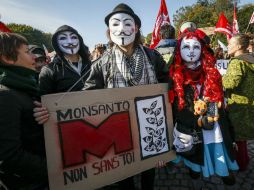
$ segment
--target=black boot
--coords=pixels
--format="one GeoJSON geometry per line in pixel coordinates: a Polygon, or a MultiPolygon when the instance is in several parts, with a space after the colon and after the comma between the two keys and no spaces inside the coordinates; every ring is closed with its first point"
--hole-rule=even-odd
{"type": "Polygon", "coordinates": [[[200,172],[196,172],[189,168],[189,174],[192,179],[196,179],[200,178],[200,172]]]}
{"type": "Polygon", "coordinates": [[[230,173],[229,172],[229,176],[221,177],[224,184],[227,185],[231,186],[235,184],[236,182],[234,174],[230,173]]]}

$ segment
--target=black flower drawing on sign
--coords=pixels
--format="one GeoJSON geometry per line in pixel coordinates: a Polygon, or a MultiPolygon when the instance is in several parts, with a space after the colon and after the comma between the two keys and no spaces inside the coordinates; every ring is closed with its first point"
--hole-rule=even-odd
{"type": "Polygon", "coordinates": [[[155,151],[158,152],[162,150],[165,147],[166,143],[166,138],[162,138],[163,132],[164,134],[164,129],[162,125],[164,121],[164,116],[161,117],[159,116],[162,110],[162,107],[156,108],[157,104],[157,100],[153,102],[152,103],[149,108],[143,108],[144,113],[147,115],[146,120],[149,125],[150,123],[149,127],[145,127],[146,131],[148,135],[143,138],[143,141],[147,144],[144,149],[145,150],[149,152],[155,151]]]}

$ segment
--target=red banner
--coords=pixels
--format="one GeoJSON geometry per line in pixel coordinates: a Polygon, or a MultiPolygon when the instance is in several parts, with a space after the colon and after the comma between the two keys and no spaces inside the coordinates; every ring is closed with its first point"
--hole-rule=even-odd
{"type": "Polygon", "coordinates": [[[221,13],[218,21],[216,25],[216,27],[214,31],[216,32],[220,32],[225,34],[225,36],[226,34],[228,38],[231,38],[232,36],[232,28],[228,21],[226,17],[223,13],[221,13]]]}
{"type": "Polygon", "coordinates": [[[0,21],[0,31],[3,32],[11,32],[11,31],[5,24],[0,21]]]}
{"type": "Polygon", "coordinates": [[[170,24],[170,21],[165,0],[161,0],[161,3],[159,11],[157,16],[156,21],[152,35],[152,39],[151,41],[150,48],[152,48],[152,49],[156,47],[156,46],[160,40],[160,28],[163,24],[168,23],[166,24],[170,24]]]}

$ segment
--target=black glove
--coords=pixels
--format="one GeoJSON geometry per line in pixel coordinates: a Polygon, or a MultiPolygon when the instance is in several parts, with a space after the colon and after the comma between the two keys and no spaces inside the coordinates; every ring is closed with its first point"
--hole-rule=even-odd
{"type": "Polygon", "coordinates": [[[207,116],[203,116],[201,120],[202,122],[202,128],[205,130],[212,130],[214,127],[214,121],[211,122],[211,120],[209,123],[208,118],[207,116]]]}

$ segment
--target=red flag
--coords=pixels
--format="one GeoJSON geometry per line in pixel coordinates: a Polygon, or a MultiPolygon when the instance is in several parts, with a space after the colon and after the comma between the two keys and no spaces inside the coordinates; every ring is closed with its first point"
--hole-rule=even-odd
{"type": "Polygon", "coordinates": [[[156,21],[152,35],[152,39],[151,41],[150,48],[152,48],[152,49],[156,47],[156,46],[160,40],[160,28],[163,24],[168,23],[166,24],[170,24],[170,21],[165,0],[161,0],[161,3],[159,11],[157,16],[156,21]]]}
{"type": "Polygon", "coordinates": [[[254,10],[253,13],[249,22],[249,24],[253,24],[254,22],[254,10]]]}
{"type": "Polygon", "coordinates": [[[11,31],[5,24],[0,21],[0,31],[3,32],[11,32],[11,31]]]}
{"type": "Polygon", "coordinates": [[[232,31],[234,35],[239,33],[239,28],[236,14],[237,10],[236,11],[237,7],[236,9],[236,2],[234,5],[234,13],[233,18],[232,31]]]}
{"type": "Polygon", "coordinates": [[[227,19],[223,13],[221,13],[218,21],[216,25],[216,27],[214,31],[216,32],[220,32],[226,34],[228,39],[232,37],[232,28],[229,23],[227,19]]]}

